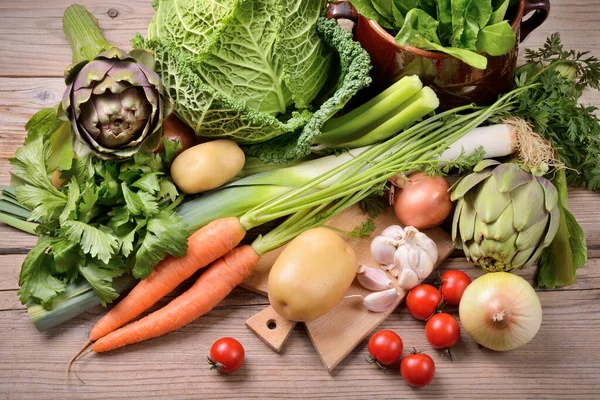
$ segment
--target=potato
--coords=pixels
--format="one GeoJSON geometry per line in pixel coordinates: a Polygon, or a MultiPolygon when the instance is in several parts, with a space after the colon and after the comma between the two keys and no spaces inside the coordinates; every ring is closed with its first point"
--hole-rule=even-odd
{"type": "Polygon", "coordinates": [[[184,193],[191,194],[198,193],[214,189],[219,187],[231,180],[243,168],[245,161],[245,156],[243,152],[235,142],[228,140],[216,140],[194,146],[184,151],[176,157],[171,167],[171,175],[174,182],[184,193]]]}
{"type": "Polygon", "coordinates": [[[296,321],[309,321],[322,316],[338,304],[353,281],[357,268],[356,256],[353,250],[338,234],[327,228],[316,228],[304,232],[292,241],[287,246],[277,259],[270,272],[268,281],[269,299],[271,306],[282,316],[289,320],[296,321]]]}

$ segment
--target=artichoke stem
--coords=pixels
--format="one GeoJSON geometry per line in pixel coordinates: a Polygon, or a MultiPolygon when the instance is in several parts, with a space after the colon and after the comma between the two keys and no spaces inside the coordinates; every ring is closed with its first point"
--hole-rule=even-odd
{"type": "Polygon", "coordinates": [[[67,8],[63,16],[63,31],[68,40],[72,50],[72,59],[73,63],[78,63],[84,61],[91,61],[100,53],[111,47],[99,27],[97,19],[82,6],[75,4],[67,8]]]}

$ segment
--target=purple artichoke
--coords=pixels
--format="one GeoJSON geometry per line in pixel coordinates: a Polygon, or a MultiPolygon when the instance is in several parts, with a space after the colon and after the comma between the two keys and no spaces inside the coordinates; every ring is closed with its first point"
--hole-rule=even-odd
{"type": "Polygon", "coordinates": [[[66,71],[65,78],[68,85],[62,101],[62,109],[72,124],[74,139],[83,143],[100,158],[105,159],[125,158],[130,157],[142,149],[153,150],[158,144],[163,116],[163,87],[157,74],[129,54],[114,46],[99,54],[90,62],[85,61],[74,65],[66,71]]]}

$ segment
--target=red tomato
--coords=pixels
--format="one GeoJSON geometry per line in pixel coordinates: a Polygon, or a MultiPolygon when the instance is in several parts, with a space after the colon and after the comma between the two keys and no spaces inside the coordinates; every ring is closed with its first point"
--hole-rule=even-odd
{"type": "Polygon", "coordinates": [[[459,305],[460,301],[465,290],[471,282],[471,280],[469,276],[463,272],[458,270],[447,270],[441,275],[442,281],[440,291],[446,303],[450,305],[459,305]]]}
{"type": "Polygon", "coordinates": [[[395,332],[388,330],[381,330],[372,336],[368,343],[368,351],[375,361],[382,365],[390,365],[399,361],[403,350],[403,343],[400,337],[395,332]]]}
{"type": "Polygon", "coordinates": [[[243,364],[245,356],[245,352],[243,347],[240,342],[235,339],[228,337],[217,340],[210,349],[209,363],[211,364],[211,369],[216,369],[224,374],[229,374],[238,370],[243,364]]]}
{"type": "Polygon", "coordinates": [[[425,335],[428,342],[436,349],[446,349],[455,345],[460,340],[460,327],[458,321],[451,315],[447,313],[438,313],[431,317],[427,322],[425,328],[425,335]]]}
{"type": "Polygon", "coordinates": [[[425,284],[420,284],[409,291],[406,300],[407,309],[414,318],[421,320],[425,320],[433,314],[440,303],[442,299],[442,297],[438,289],[431,285],[425,284]]]}
{"type": "Polygon", "coordinates": [[[435,363],[429,355],[420,353],[410,354],[404,357],[401,362],[400,369],[401,376],[410,386],[417,387],[422,387],[427,385],[433,380],[435,373],[435,363]]]}

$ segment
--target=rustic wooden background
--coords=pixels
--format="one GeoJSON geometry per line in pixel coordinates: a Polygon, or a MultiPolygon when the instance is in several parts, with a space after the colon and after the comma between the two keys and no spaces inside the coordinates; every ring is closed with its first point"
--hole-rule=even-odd
{"type": "MultiPolygon", "coordinates": [[[[464,333],[455,351],[458,360],[452,362],[436,353],[425,341],[422,324],[409,316],[402,306],[380,327],[395,330],[402,336],[406,348],[415,347],[432,355],[436,363],[436,378],[427,388],[416,390],[405,385],[396,369],[381,371],[365,363],[366,343],[361,344],[331,375],[325,372],[302,326],[296,327],[282,355],[272,352],[244,326],[245,319],[266,307],[266,298],[238,289],[211,313],[173,334],[108,354],[88,356],[75,366],[84,384],[74,379],[68,388],[64,382],[64,367],[69,358],[85,340],[93,324],[105,310],[99,307],[64,325],[44,333],[37,332],[17,298],[18,274],[22,260],[34,241],[33,237],[20,233],[0,224],[0,398],[173,398],[321,398],[338,397],[348,399],[401,398],[470,398],[503,399],[532,398],[555,399],[592,399],[600,396],[600,196],[575,189],[570,195],[573,212],[587,233],[590,262],[579,271],[576,284],[564,289],[538,291],[545,315],[538,336],[524,348],[508,353],[496,353],[481,349],[464,333]],[[222,378],[207,368],[205,357],[212,342],[221,336],[234,336],[244,344],[247,354],[246,366],[234,375],[222,378]]],[[[0,5],[0,184],[8,184],[8,159],[23,141],[25,121],[37,110],[54,105],[60,100],[64,86],[61,78],[63,69],[70,61],[70,51],[61,30],[61,13],[73,0],[1,0],[0,5]]],[[[561,31],[566,48],[586,49],[600,57],[600,0],[553,0],[551,17],[525,44],[537,48],[551,32],[561,31]]],[[[138,31],[143,32],[153,13],[149,1],[85,0],[83,4],[97,17],[109,41],[118,46],[128,48],[130,38],[138,31]]],[[[474,277],[482,273],[469,266],[458,254],[441,268],[461,268],[474,277]]],[[[600,106],[600,94],[589,93],[585,101],[600,106]]],[[[521,273],[533,283],[533,269],[521,273]]]]}

